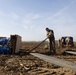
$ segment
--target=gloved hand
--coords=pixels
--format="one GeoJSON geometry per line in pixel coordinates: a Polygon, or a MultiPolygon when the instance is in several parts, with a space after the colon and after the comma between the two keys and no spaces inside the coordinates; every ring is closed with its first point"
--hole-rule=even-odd
{"type": "Polygon", "coordinates": [[[50,35],[48,35],[47,38],[50,38],[50,35]]]}

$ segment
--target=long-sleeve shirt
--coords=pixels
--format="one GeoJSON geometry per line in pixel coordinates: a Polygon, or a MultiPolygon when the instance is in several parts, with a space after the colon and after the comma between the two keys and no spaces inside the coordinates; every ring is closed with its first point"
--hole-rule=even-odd
{"type": "Polygon", "coordinates": [[[48,32],[47,30],[47,38],[49,38],[49,37],[54,35],[54,34],[53,30],[49,30],[48,32]]]}

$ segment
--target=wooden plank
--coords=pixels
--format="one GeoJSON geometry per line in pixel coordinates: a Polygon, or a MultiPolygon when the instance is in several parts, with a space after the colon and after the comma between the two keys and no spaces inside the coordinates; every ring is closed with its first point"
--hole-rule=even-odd
{"type": "Polygon", "coordinates": [[[76,55],[76,52],[72,51],[64,51],[67,53],[76,55]]]}
{"type": "Polygon", "coordinates": [[[20,48],[21,38],[21,36],[17,35],[15,35],[17,39],[16,42],[15,54],[16,53],[18,53],[20,48]]]}
{"type": "Polygon", "coordinates": [[[69,61],[64,60],[50,56],[45,55],[37,53],[30,53],[30,54],[39,58],[47,62],[58,65],[59,66],[70,69],[76,71],[76,64],[69,61]]]}

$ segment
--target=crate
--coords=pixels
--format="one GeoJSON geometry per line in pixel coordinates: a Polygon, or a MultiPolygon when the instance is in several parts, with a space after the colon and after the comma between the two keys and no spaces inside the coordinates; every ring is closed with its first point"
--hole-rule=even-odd
{"type": "Polygon", "coordinates": [[[21,36],[17,35],[10,35],[10,50],[11,48],[10,53],[12,54],[19,53],[20,46],[21,42],[21,36]]]}

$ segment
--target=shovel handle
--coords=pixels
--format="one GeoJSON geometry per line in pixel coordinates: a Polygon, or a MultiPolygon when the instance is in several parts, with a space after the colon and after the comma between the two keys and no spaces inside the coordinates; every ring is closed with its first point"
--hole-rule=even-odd
{"type": "Polygon", "coordinates": [[[47,38],[45,39],[35,47],[31,50],[31,51],[35,49],[39,46],[45,41],[47,40],[47,38]]]}

